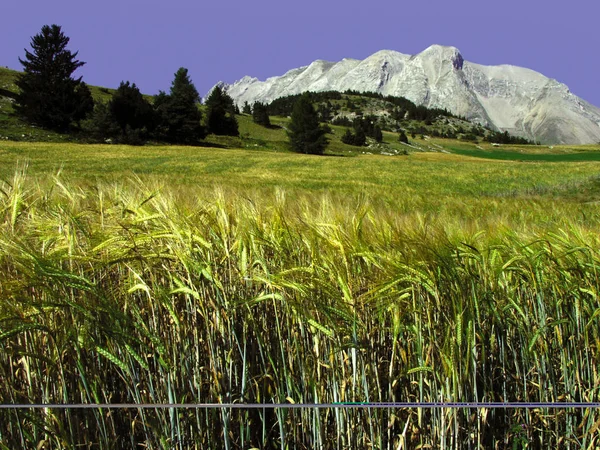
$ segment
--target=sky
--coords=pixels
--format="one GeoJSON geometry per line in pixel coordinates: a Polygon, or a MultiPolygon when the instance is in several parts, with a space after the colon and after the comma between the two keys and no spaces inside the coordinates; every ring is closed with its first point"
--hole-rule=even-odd
{"type": "Polygon", "coordinates": [[[31,37],[40,32],[42,25],[59,24],[70,39],[69,50],[79,51],[78,58],[87,63],[76,74],[89,84],[115,88],[123,81],[133,82],[146,94],[157,94],[159,90],[168,91],[174,74],[179,67],[185,67],[202,97],[219,81],[233,82],[248,74],[262,80],[308,64],[317,59],[336,61],[346,58],[363,59],[384,48],[414,55],[434,44],[457,46],[466,61],[489,65],[509,64],[530,68],[566,84],[573,93],[600,108],[600,2],[596,0],[571,0],[564,2],[549,0],[418,0],[408,1],[304,0],[293,2],[282,0],[171,0],[167,1],[143,0],[2,0],[0,36],[0,65],[20,70],[19,60],[30,47],[31,37]]]}

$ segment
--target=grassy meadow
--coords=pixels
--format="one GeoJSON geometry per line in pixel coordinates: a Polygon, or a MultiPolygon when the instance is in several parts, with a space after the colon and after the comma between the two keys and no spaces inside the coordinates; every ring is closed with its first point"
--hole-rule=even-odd
{"type": "MultiPolygon", "coordinates": [[[[249,120],[240,121],[241,137],[215,143],[239,148],[91,145],[52,143],[0,142],[0,356],[0,403],[181,403],[192,402],[255,403],[433,401],[550,401],[600,402],[600,279],[600,164],[593,159],[518,161],[509,158],[483,159],[472,144],[444,140],[414,141],[414,146],[442,146],[449,152],[413,152],[400,156],[363,155],[334,140],[329,157],[306,156],[286,152],[282,129],[253,129],[249,120]]],[[[0,410],[0,448],[304,449],[381,448],[597,448],[600,444],[598,410],[510,409],[184,410],[44,410],[0,410]]],[[[593,149],[546,149],[545,154],[594,153],[593,149]]],[[[395,135],[385,134],[387,148],[402,149],[395,135]]],[[[525,149],[526,154],[542,154],[541,148],[525,149]]],[[[501,151],[522,154],[519,147],[501,151]]]]}

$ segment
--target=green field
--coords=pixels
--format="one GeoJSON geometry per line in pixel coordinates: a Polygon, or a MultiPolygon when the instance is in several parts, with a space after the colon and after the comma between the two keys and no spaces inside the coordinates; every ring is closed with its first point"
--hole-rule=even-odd
{"type": "Polygon", "coordinates": [[[530,162],[573,162],[596,161],[600,161],[600,152],[597,148],[593,151],[586,151],[584,150],[552,152],[535,152],[511,149],[507,150],[490,150],[468,149],[451,147],[452,151],[457,154],[474,157],[497,160],[504,160],[530,162]]]}
{"type": "MultiPolygon", "coordinates": [[[[0,391],[0,403],[178,403],[195,402],[238,403],[438,401],[600,401],[600,310],[598,270],[600,266],[600,164],[594,159],[563,159],[573,154],[595,155],[595,146],[571,149],[528,147],[494,149],[453,141],[416,139],[408,155],[367,155],[338,141],[343,129],[335,127],[328,157],[288,153],[283,128],[260,129],[245,116],[240,118],[241,138],[208,137],[207,142],[230,148],[94,145],[0,141],[0,391]],[[509,155],[536,156],[551,155],[525,164],[509,155]],[[477,150],[506,156],[481,158],[477,150]]],[[[409,410],[288,410],[0,410],[0,448],[188,448],[265,449],[326,448],[523,448],[594,448],[600,445],[598,410],[545,410],[409,410]]],[[[386,133],[384,148],[402,150],[395,134],[386,133]]],[[[287,119],[272,120],[284,128],[287,119]]]]}

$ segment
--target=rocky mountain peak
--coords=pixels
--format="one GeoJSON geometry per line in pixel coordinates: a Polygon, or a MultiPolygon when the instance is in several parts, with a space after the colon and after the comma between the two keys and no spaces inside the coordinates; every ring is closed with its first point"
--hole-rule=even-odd
{"type": "Polygon", "coordinates": [[[491,128],[545,143],[554,144],[562,143],[571,144],[596,143],[600,141],[600,109],[573,95],[566,86],[531,70],[509,65],[485,66],[466,61],[460,51],[452,46],[433,45],[412,57],[393,50],[381,50],[363,60],[345,59],[339,62],[316,61],[310,65],[289,71],[283,75],[262,81],[248,77],[230,85],[222,85],[238,105],[259,101],[267,103],[277,98],[307,91],[321,92],[331,90],[344,91],[349,90],[377,92],[387,95],[404,97],[418,104],[445,109],[491,128]]]}
{"type": "Polygon", "coordinates": [[[464,62],[464,59],[460,51],[456,47],[439,45],[436,44],[429,47],[417,55],[415,56],[443,62],[450,62],[455,70],[462,70],[464,62]]]}

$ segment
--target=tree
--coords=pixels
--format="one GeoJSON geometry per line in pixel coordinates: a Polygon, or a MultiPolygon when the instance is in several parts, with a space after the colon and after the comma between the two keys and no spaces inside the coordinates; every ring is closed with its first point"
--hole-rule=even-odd
{"type": "Polygon", "coordinates": [[[300,153],[313,154],[323,154],[328,142],[324,130],[320,127],[318,116],[312,105],[309,95],[305,93],[298,99],[294,105],[291,116],[291,120],[288,126],[289,131],[287,133],[293,150],[300,153]]]}
{"type": "Polygon", "coordinates": [[[341,137],[341,141],[346,144],[349,145],[354,145],[354,136],[352,132],[351,132],[349,128],[347,128],[344,135],[341,137]]]}
{"type": "Polygon", "coordinates": [[[119,87],[108,105],[109,112],[120,129],[120,135],[116,138],[121,142],[136,145],[142,145],[150,133],[154,130],[155,122],[154,112],[151,104],[144,98],[135,84],[130,84],[128,80],[127,82],[121,82],[119,87]]]}
{"type": "Polygon", "coordinates": [[[245,114],[250,115],[252,114],[252,110],[250,104],[246,101],[245,101],[242,109],[242,113],[245,114]]]}
{"type": "Polygon", "coordinates": [[[381,143],[383,140],[383,136],[382,131],[379,125],[375,125],[373,129],[373,138],[377,141],[375,142],[381,143]]]}
{"type": "Polygon", "coordinates": [[[354,145],[359,146],[364,146],[367,144],[366,139],[366,135],[362,127],[358,127],[355,129],[354,140],[354,145]]]}
{"type": "Polygon", "coordinates": [[[238,136],[239,134],[237,121],[235,117],[235,106],[233,100],[228,94],[224,92],[220,86],[216,86],[209,95],[205,102],[207,109],[207,124],[208,132],[218,135],[223,135],[238,136]]]}
{"type": "Polygon", "coordinates": [[[404,143],[408,143],[408,138],[406,134],[402,129],[399,134],[398,141],[404,143]]]}
{"type": "Polygon", "coordinates": [[[269,116],[267,106],[259,102],[255,102],[252,108],[253,121],[258,124],[266,127],[270,127],[271,125],[269,116]]]}
{"type": "Polygon", "coordinates": [[[73,53],[66,49],[70,39],[63,33],[59,25],[44,25],[39,34],[35,35],[31,41],[32,53],[25,48],[25,60],[19,59],[25,71],[18,77],[16,84],[20,91],[16,98],[15,111],[26,120],[54,130],[65,131],[74,123],[78,124],[83,119],[93,110],[93,100],[89,89],[80,77],[76,79],[72,78],[72,74],[86,63],[76,59],[78,52],[73,53]]]}
{"type": "Polygon", "coordinates": [[[117,138],[120,134],[120,128],[111,113],[108,103],[97,102],[93,111],[82,123],[82,128],[86,134],[92,141],[103,142],[109,142],[117,138]]]}
{"type": "Polygon", "coordinates": [[[356,127],[353,134],[350,129],[346,129],[345,134],[341,137],[342,142],[349,145],[358,146],[366,146],[366,136],[364,130],[360,127],[356,127]]]}
{"type": "Polygon", "coordinates": [[[201,124],[202,115],[199,109],[200,97],[194,85],[188,75],[188,70],[182,67],[175,73],[169,95],[161,91],[155,98],[154,105],[157,112],[159,124],[158,127],[158,137],[172,143],[187,144],[196,144],[205,136],[204,129],[201,124]]]}
{"type": "Polygon", "coordinates": [[[332,105],[328,100],[326,103],[320,104],[317,111],[322,122],[328,122],[331,120],[332,114],[332,105]]]}

